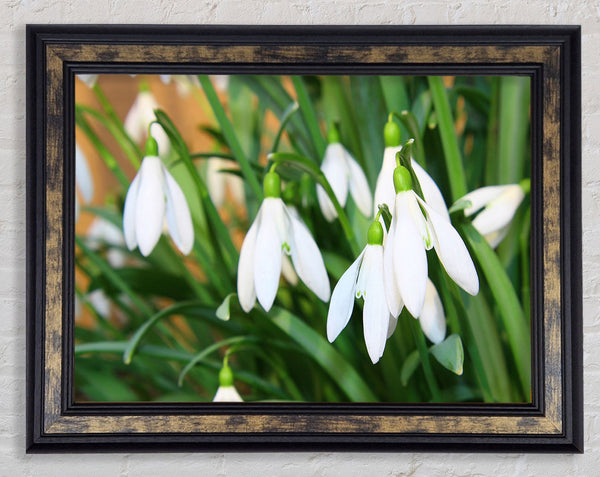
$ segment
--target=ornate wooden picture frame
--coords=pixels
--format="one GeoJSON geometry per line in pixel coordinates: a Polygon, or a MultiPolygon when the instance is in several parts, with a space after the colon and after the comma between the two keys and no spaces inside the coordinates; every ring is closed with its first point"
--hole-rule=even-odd
{"type": "Polygon", "coordinates": [[[27,452],[126,451],[235,451],[346,450],[506,451],[583,452],[582,382],[581,237],[580,27],[570,26],[340,27],[142,26],[53,26],[29,25],[27,33],[27,452]],[[529,404],[319,404],[247,403],[243,406],[206,403],[75,403],[73,396],[74,330],[74,87],[76,74],[115,73],[157,73],[165,73],[262,74],[517,75],[531,78],[531,246],[532,396],[529,404]]]}

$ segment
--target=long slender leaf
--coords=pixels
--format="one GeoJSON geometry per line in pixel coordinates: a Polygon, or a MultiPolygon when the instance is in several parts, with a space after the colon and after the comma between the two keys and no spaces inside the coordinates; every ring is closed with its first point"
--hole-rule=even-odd
{"type": "Polygon", "coordinates": [[[525,396],[530,396],[531,382],[531,335],[518,297],[497,256],[488,244],[472,225],[464,223],[459,225],[459,231],[466,240],[467,244],[482,270],[494,297],[507,333],[510,346],[516,365],[522,389],[525,396]]]}
{"type": "Polygon", "coordinates": [[[312,357],[344,392],[349,399],[356,402],[372,402],[378,400],[361,377],[327,341],[301,320],[286,310],[274,307],[270,315],[272,322],[276,325],[293,340],[306,350],[308,355],[312,357]]]}
{"type": "Polygon", "coordinates": [[[431,94],[437,116],[439,128],[450,186],[452,194],[452,200],[455,201],[467,193],[467,187],[465,174],[462,160],[454,127],[453,119],[446,90],[441,77],[437,76],[428,76],[431,94]]]}

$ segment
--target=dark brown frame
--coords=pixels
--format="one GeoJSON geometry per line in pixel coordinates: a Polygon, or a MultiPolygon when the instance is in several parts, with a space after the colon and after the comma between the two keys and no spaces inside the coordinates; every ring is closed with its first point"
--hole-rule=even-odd
{"type": "Polygon", "coordinates": [[[344,27],[106,26],[31,26],[27,26],[27,305],[27,452],[170,450],[298,450],[319,449],[364,450],[527,451],[583,452],[582,385],[581,239],[580,27],[572,26],[344,27]],[[354,404],[199,404],[80,404],[73,400],[74,174],[74,75],[78,73],[150,73],[167,72],[213,73],[433,74],[528,75],[532,82],[532,403],[520,405],[354,404]]]}

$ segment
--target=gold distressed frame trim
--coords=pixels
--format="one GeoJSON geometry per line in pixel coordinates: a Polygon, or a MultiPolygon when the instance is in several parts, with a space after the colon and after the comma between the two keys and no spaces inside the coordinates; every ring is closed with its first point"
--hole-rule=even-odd
{"type": "Polygon", "coordinates": [[[355,432],[433,434],[559,435],[563,433],[563,390],[561,310],[560,187],[561,130],[560,117],[560,80],[561,48],[553,45],[527,46],[307,46],[256,45],[240,46],[97,44],[48,44],[45,53],[47,81],[46,88],[46,212],[45,265],[44,340],[43,431],[46,435],[126,433],[233,433],[296,432],[351,433],[355,432]],[[239,64],[271,63],[282,64],[310,63],[347,64],[442,64],[446,63],[479,64],[543,64],[543,98],[542,188],[543,284],[543,358],[544,380],[541,405],[542,415],[520,416],[450,415],[321,415],[296,413],[284,415],[64,415],[61,408],[62,393],[63,297],[63,253],[64,105],[64,62],[92,62],[107,58],[113,63],[152,63],[239,64]]]}

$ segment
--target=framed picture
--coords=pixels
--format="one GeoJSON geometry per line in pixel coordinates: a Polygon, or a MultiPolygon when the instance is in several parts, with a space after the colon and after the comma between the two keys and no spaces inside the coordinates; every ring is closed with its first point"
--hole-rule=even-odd
{"type": "Polygon", "coordinates": [[[202,26],[29,26],[27,30],[27,259],[27,423],[27,452],[245,450],[378,450],[582,452],[582,385],[580,133],[580,28],[575,26],[348,27],[202,26]]]}

